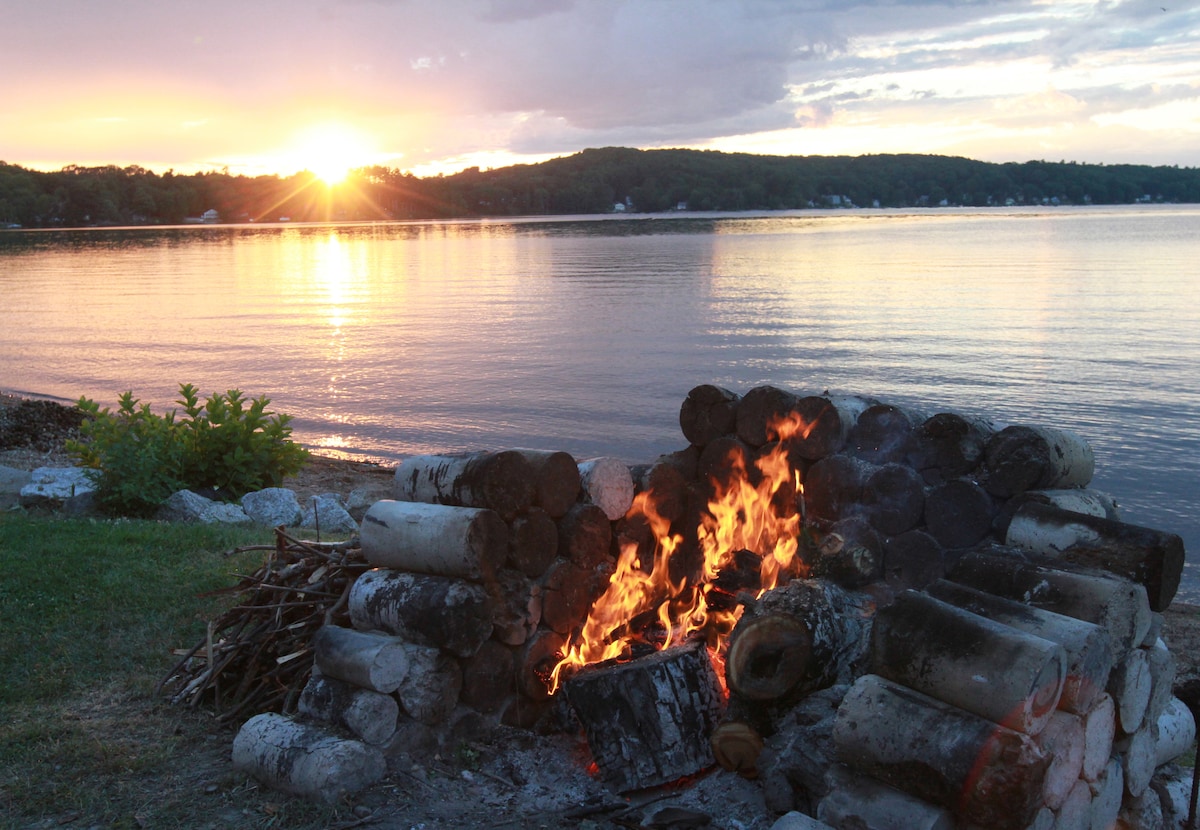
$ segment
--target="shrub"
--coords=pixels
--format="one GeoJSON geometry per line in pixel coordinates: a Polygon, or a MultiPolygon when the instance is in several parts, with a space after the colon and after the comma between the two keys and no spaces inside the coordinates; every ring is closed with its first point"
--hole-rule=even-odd
{"type": "Polygon", "coordinates": [[[131,516],[150,516],[165,499],[178,489],[215,490],[232,499],[267,486],[278,486],[285,476],[299,471],[309,453],[291,440],[290,416],[266,411],[269,399],[264,396],[249,401],[236,389],[212,395],[202,406],[195,386],[182,383],[179,402],[186,416],[177,420],[175,411],[159,417],[127,391],[119,397],[119,408],[115,413],[84,397],[77,404],[85,416],[78,441],[70,441],[67,446],[83,465],[93,468],[97,502],[106,512],[131,516]]]}

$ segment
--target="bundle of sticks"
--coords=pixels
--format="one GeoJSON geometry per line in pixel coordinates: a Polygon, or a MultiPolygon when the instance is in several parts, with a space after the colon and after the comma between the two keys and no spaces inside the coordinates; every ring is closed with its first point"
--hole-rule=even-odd
{"type": "Polygon", "coordinates": [[[176,652],[181,658],[158,685],[157,692],[174,703],[194,707],[210,702],[220,721],[232,721],[251,713],[292,711],[312,671],[311,644],[314,633],[325,624],[349,624],[346,608],[350,588],[359,574],[370,569],[355,542],[327,543],[297,540],[277,527],[275,545],[236,548],[231,554],[260,549],[269,551],[265,563],[252,574],[241,576],[238,584],[211,592],[205,596],[236,595],[236,603],[207,625],[205,637],[192,648],[176,652]]]}

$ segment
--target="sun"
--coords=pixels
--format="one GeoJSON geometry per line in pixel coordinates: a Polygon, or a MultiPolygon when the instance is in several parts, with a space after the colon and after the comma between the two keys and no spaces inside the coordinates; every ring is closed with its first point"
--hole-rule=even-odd
{"type": "Polygon", "coordinates": [[[370,140],[360,131],[343,123],[324,123],[305,128],[296,134],[289,155],[293,166],[309,171],[328,185],[332,186],[342,183],[352,170],[369,164],[373,151],[370,140]]]}

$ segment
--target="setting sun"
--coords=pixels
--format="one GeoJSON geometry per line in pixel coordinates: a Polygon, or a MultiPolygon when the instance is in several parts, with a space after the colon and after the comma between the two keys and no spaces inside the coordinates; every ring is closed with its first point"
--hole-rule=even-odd
{"type": "Polygon", "coordinates": [[[353,169],[370,164],[374,153],[371,140],[363,133],[344,124],[336,123],[327,123],[310,127],[298,132],[287,154],[294,167],[307,170],[329,185],[340,184],[353,169]]]}

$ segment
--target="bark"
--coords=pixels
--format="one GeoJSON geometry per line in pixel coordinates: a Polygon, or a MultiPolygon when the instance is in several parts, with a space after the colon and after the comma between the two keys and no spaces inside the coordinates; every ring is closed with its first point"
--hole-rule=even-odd
{"type": "Polygon", "coordinates": [[[817,817],[835,828],[879,828],[883,830],[955,830],[954,818],[950,812],[902,791],[835,765],[828,771],[832,789],[821,800],[817,809],[817,817]]]}
{"type": "Polygon", "coordinates": [[[381,751],[360,742],[335,736],[317,726],[298,723],[277,713],[264,713],[252,717],[242,726],[233,742],[232,759],[235,768],[287,793],[331,804],[378,781],[386,773],[386,762],[381,751]]]}
{"type": "Polygon", "coordinates": [[[396,634],[410,642],[439,647],[461,657],[469,657],[492,634],[494,607],[486,590],[481,586],[460,580],[375,568],[360,575],[351,588],[348,604],[352,625],[360,630],[379,630],[396,634]]]}
{"type": "Polygon", "coordinates": [[[858,417],[848,439],[849,450],[857,457],[874,464],[884,464],[903,461],[914,430],[918,425],[926,420],[925,416],[903,408],[886,404],[874,404],[863,411],[858,417]]]}
{"type": "Polygon", "coordinates": [[[778,438],[784,441],[791,451],[810,461],[817,461],[840,451],[846,446],[849,435],[858,417],[872,402],[860,397],[823,395],[800,397],[793,409],[793,417],[798,418],[798,428],[793,435],[776,434],[778,438]]]}
{"type": "Polygon", "coordinates": [[[371,565],[419,573],[476,580],[489,580],[508,557],[509,528],[494,510],[387,500],[380,500],[369,508],[362,521],[360,535],[363,554],[371,565]]]}
{"type": "Polygon", "coordinates": [[[861,502],[872,525],[880,532],[890,537],[918,527],[924,515],[926,494],[923,481],[919,473],[908,466],[896,463],[887,463],[871,472],[862,486],[861,502]]]}
{"type": "Polygon", "coordinates": [[[1112,753],[1112,748],[1116,732],[1116,716],[1115,705],[1110,695],[1104,694],[1097,698],[1091,709],[1082,716],[1085,737],[1084,748],[1084,758],[1081,770],[1082,779],[1091,782],[1097,780],[1104,770],[1112,753]]]}
{"type": "Polygon", "coordinates": [[[533,505],[542,509],[553,519],[562,515],[577,501],[580,490],[580,475],[576,460],[567,452],[530,449],[518,449],[512,451],[523,457],[531,470],[533,487],[533,505]]]}
{"type": "Polygon", "coordinates": [[[725,667],[726,678],[731,692],[743,698],[759,701],[779,701],[829,686],[837,682],[848,682],[858,670],[867,644],[865,633],[870,617],[863,596],[848,593],[828,581],[796,579],[763,595],[755,605],[746,610],[730,635],[725,667]]]}
{"type": "Polygon", "coordinates": [[[883,570],[883,542],[867,520],[861,517],[852,517],[834,522],[822,538],[817,549],[817,557],[812,568],[813,576],[832,580],[844,588],[853,589],[864,586],[881,578],[883,570]]]}
{"type": "Polygon", "coordinates": [[[1180,583],[1185,557],[1183,542],[1178,535],[1098,517],[1081,514],[1048,505],[1031,503],[1018,510],[1008,528],[1007,543],[1073,563],[1101,569],[1143,585],[1152,611],[1164,611],[1173,599],[1180,583]]]}
{"type": "Polygon", "coordinates": [[[586,667],[570,679],[565,686],[568,701],[582,724],[593,757],[604,780],[619,793],[668,783],[699,772],[715,763],[709,737],[719,720],[722,707],[720,684],[703,641],[693,642],[624,663],[586,667]]]}
{"type": "Polygon", "coordinates": [[[543,508],[533,507],[523,515],[516,517],[511,524],[510,545],[506,564],[532,578],[537,578],[543,575],[555,558],[559,542],[559,529],[554,519],[543,508]]]}
{"type": "Polygon", "coordinates": [[[1062,645],[1067,658],[1067,674],[1058,708],[1077,714],[1086,712],[1098,696],[1104,692],[1113,662],[1110,633],[1099,626],[1079,619],[1039,608],[946,580],[939,580],[927,586],[926,590],[931,596],[992,620],[1062,645]]]}
{"type": "Polygon", "coordinates": [[[446,722],[456,706],[462,689],[463,675],[459,663],[447,654],[436,648],[417,645],[409,645],[410,671],[395,693],[401,709],[413,719],[428,725],[436,725],[446,722]]]}
{"type": "Polygon", "coordinates": [[[1196,722],[1190,709],[1178,698],[1172,697],[1157,721],[1158,740],[1156,744],[1156,767],[1173,761],[1193,749],[1196,743],[1196,722]]]}
{"type": "Polygon", "coordinates": [[[327,624],[316,632],[312,641],[316,668],[325,675],[363,688],[386,694],[394,691],[407,673],[408,665],[403,639],[374,632],[358,631],[327,624]]]}
{"type": "Polygon", "coordinates": [[[346,729],[365,743],[378,746],[387,743],[396,730],[399,708],[396,699],[389,694],[362,688],[351,683],[314,672],[300,695],[297,707],[299,714],[327,722],[346,729]]]}
{"type": "Polygon", "coordinates": [[[584,501],[600,506],[610,520],[617,520],[626,514],[632,504],[634,489],[632,477],[628,466],[616,458],[608,457],[600,457],[579,462],[579,468],[584,501]]]}
{"type": "Polygon", "coordinates": [[[994,535],[999,539],[1005,538],[1012,519],[1016,512],[1027,503],[1034,502],[1053,506],[1073,512],[1110,519],[1116,521],[1120,521],[1120,512],[1115,500],[1109,495],[1094,489],[1073,488],[1067,489],[1029,490],[1006,500],[997,514],[993,529],[994,535]]]}
{"type": "Polygon", "coordinates": [[[912,590],[899,594],[893,604],[879,611],[872,626],[871,667],[876,674],[1025,734],[1036,735],[1050,719],[1058,703],[1066,675],[1066,656],[1061,646],[912,590]]]}
{"type": "Polygon", "coordinates": [[[605,590],[607,576],[611,574],[610,570],[584,569],[567,560],[560,559],[548,571],[542,583],[542,623],[559,634],[568,635],[583,625],[594,602],[605,590]]]}
{"type": "Polygon", "coordinates": [[[863,773],[954,812],[959,819],[997,830],[1024,830],[1040,809],[1048,760],[1029,737],[875,675],[867,675],[856,681],[842,702],[834,727],[833,737],[840,760],[863,773]]]}
{"type": "Polygon", "coordinates": [[[989,492],[1000,498],[1008,498],[1028,490],[1083,487],[1090,483],[1095,467],[1094,453],[1085,439],[1069,430],[1014,425],[1004,428],[989,439],[985,447],[984,479],[989,492]]]}
{"type": "Polygon", "coordinates": [[[520,451],[509,450],[498,452],[472,452],[456,454],[414,456],[403,460],[396,472],[397,493],[400,500],[467,507],[492,509],[508,520],[532,506],[535,495],[534,471],[520,451]]]}
{"type": "Polygon", "coordinates": [[[1150,701],[1152,690],[1152,679],[1147,650],[1135,647],[1112,669],[1106,689],[1115,702],[1118,730],[1126,734],[1132,734],[1141,728],[1150,701]]]}
{"type": "Polygon", "coordinates": [[[973,471],[982,462],[985,442],[997,431],[992,422],[982,419],[946,412],[933,415],[914,429],[907,454],[908,464],[921,473],[927,483],[934,485],[965,476],[973,471]]]}
{"type": "Polygon", "coordinates": [[[946,559],[943,549],[936,539],[924,531],[917,529],[884,540],[884,577],[888,585],[896,590],[918,589],[944,576],[946,572],[946,559]]]}
{"type": "Polygon", "coordinates": [[[736,436],[724,436],[713,441],[706,445],[698,460],[697,469],[697,478],[709,492],[728,489],[734,481],[744,478],[751,467],[752,450],[750,446],[736,436]]]}
{"type": "Polygon", "coordinates": [[[572,507],[558,522],[558,536],[557,553],[560,558],[569,560],[581,568],[589,569],[613,561],[612,544],[612,525],[604,511],[595,504],[581,503],[572,507]]]}
{"type": "Polygon", "coordinates": [[[675,522],[683,518],[688,510],[690,486],[695,476],[686,477],[680,469],[673,464],[661,460],[640,471],[635,478],[635,489],[637,493],[647,493],[645,510],[652,511],[669,522],[675,522]]]}
{"type": "Polygon", "coordinates": [[[733,433],[736,427],[736,416],[740,397],[735,393],[720,387],[705,384],[695,387],[689,392],[680,409],[679,421],[684,437],[693,445],[702,447],[721,436],[733,433]]]}
{"type": "Polygon", "coordinates": [[[476,654],[462,662],[462,687],[459,700],[480,712],[491,713],[498,712],[515,691],[515,665],[514,650],[494,640],[483,643],[476,654]]]}
{"type": "Polygon", "coordinates": [[[516,680],[517,688],[525,698],[534,701],[545,701],[550,699],[548,680],[551,672],[562,656],[562,651],[566,643],[564,636],[546,628],[539,628],[517,652],[516,663],[516,680]]]}
{"type": "Polygon", "coordinates": [[[993,500],[979,484],[968,479],[955,479],[934,487],[925,498],[924,513],[926,529],[944,548],[955,549],[970,547],[984,540],[991,530],[996,510],[993,500]]]}
{"type": "Polygon", "coordinates": [[[776,426],[789,417],[795,408],[799,399],[793,394],[773,386],[765,385],[751,389],[743,396],[736,409],[735,430],[737,438],[751,447],[759,447],[780,437],[776,426]]]}

